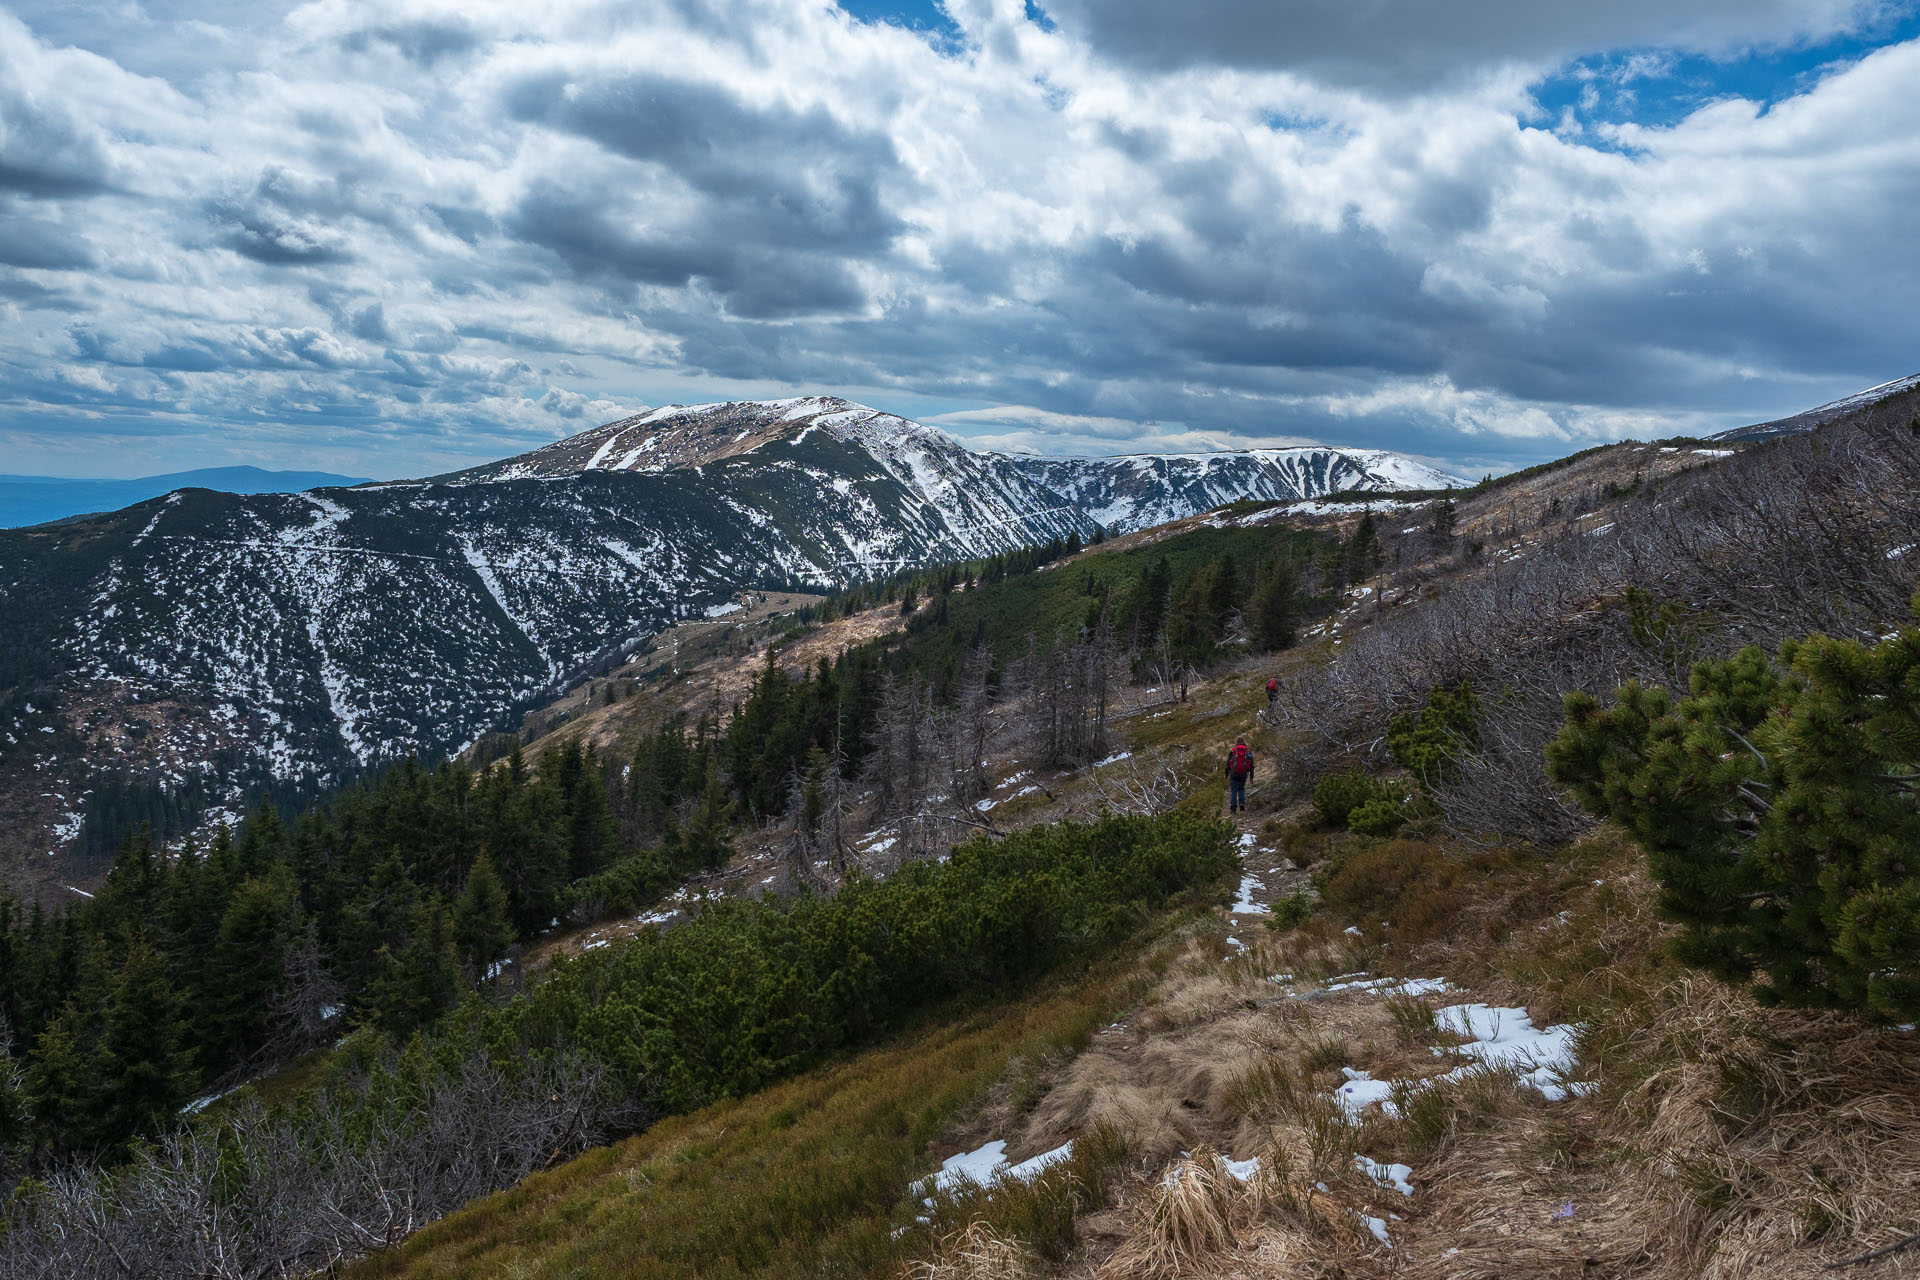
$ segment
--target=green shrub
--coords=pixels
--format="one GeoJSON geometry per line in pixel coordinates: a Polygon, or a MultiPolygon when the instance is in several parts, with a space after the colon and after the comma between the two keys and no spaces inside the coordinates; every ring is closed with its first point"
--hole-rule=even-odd
{"type": "Polygon", "coordinates": [[[1395,717],[1389,724],[1388,745],[1395,762],[1412,773],[1424,788],[1452,777],[1460,750],[1477,744],[1478,701],[1470,682],[1464,681],[1451,690],[1437,685],[1430,690],[1427,705],[1419,711],[1395,717]]]}
{"type": "Polygon", "coordinates": [[[1761,998],[1809,1006],[1870,1009],[1905,1020],[1920,1014],[1920,792],[1920,628],[1908,625],[1874,645],[1820,636],[1783,645],[1777,663],[1754,647],[1729,660],[1694,664],[1685,698],[1632,683],[1620,687],[1608,709],[1584,693],[1567,695],[1567,723],[1547,750],[1549,772],[1591,812],[1618,821],[1646,849],[1666,913],[1683,925],[1678,957],[1730,980],[1752,980],[1761,998]]]}
{"type": "Polygon", "coordinates": [[[1372,801],[1392,796],[1389,789],[1362,770],[1350,769],[1324,775],[1315,787],[1313,801],[1317,817],[1323,826],[1333,828],[1346,827],[1352,811],[1372,801]]]}
{"type": "Polygon", "coordinates": [[[1293,929],[1306,922],[1314,914],[1316,902],[1309,894],[1296,892],[1273,902],[1266,922],[1268,928],[1278,932],[1293,929]]]}
{"type": "Polygon", "coordinates": [[[1358,834],[1381,837],[1388,836],[1399,830],[1410,818],[1409,810],[1400,800],[1387,796],[1376,796],[1353,809],[1348,818],[1348,829],[1358,834]]]}
{"type": "Polygon", "coordinates": [[[725,1096],[737,1096],[902,1025],[940,1000],[1016,988],[1127,933],[1147,911],[1183,889],[1223,878],[1236,864],[1225,823],[1171,813],[1160,817],[1114,816],[1090,825],[1060,823],[959,845],[946,863],[912,862],[883,881],[856,880],[831,898],[804,897],[785,908],[761,902],[725,901],[709,906],[688,924],[555,965],[551,979],[503,1010],[490,1040],[573,1044],[604,1061],[618,1084],[662,1113],[680,1111],[725,1096]]]}

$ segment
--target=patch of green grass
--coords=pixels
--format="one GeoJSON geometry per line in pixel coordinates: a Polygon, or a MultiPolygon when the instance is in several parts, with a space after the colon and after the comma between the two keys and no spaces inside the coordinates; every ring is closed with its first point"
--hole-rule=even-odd
{"type": "Polygon", "coordinates": [[[1310,1075],[1320,1072],[1336,1069],[1346,1064],[1351,1057],[1346,1040],[1342,1037],[1320,1034],[1309,1037],[1302,1042],[1299,1057],[1303,1073],[1310,1075]]]}
{"type": "MultiPolygon", "coordinates": [[[[1094,966],[1077,979],[1057,981],[1026,999],[1000,1002],[741,1099],[661,1122],[642,1135],[591,1152],[470,1206],[346,1273],[357,1280],[391,1277],[512,1276],[532,1280],[700,1277],[898,1276],[908,1259],[924,1252],[949,1211],[921,1228],[908,1188],[937,1167],[928,1145],[980,1103],[1015,1061],[1043,1062],[1074,1051],[1142,993],[1157,967],[1136,955],[1094,966]]],[[[995,1224],[1051,1257],[1071,1243],[1072,1219],[1096,1173],[1117,1163],[1108,1140],[1095,1135],[1068,1170],[1081,1189],[1064,1191],[1054,1178],[994,1204],[995,1224]]]]}

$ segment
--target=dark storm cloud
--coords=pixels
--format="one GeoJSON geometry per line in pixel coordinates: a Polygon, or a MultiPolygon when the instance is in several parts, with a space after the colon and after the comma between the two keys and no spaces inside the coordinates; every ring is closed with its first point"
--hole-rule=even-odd
{"type": "Polygon", "coordinates": [[[217,231],[219,243],[254,261],[268,266],[321,265],[351,261],[352,255],[335,229],[295,218],[264,204],[220,199],[207,204],[206,215],[217,231]]]}
{"type": "Polygon", "coordinates": [[[35,309],[60,308],[70,308],[73,304],[72,296],[65,292],[25,278],[12,271],[0,270],[0,296],[19,305],[35,309]]]}
{"type": "Polygon", "coordinates": [[[375,302],[354,313],[349,328],[353,336],[369,342],[385,343],[392,341],[393,336],[386,323],[383,304],[375,302]]]}
{"type": "Polygon", "coordinates": [[[846,263],[885,254],[904,227],[885,202],[881,184],[896,175],[898,157],[883,133],[848,129],[825,110],[754,106],[718,87],[648,75],[578,82],[554,75],[528,79],[509,92],[506,105],[517,118],[589,140],[610,153],[648,166],[652,190],[629,175],[601,176],[591,189],[543,187],[528,191],[510,223],[514,235],[554,251],[582,276],[613,275],[636,283],[679,286],[696,280],[723,296],[734,314],[761,319],[862,306],[864,295],[846,263]]]}
{"type": "MultiPolygon", "coordinates": [[[[1008,406],[1033,447],[1195,447],[1288,436],[1522,461],[1632,429],[1670,432],[1761,407],[1783,411],[1912,369],[1920,269],[1904,232],[1920,202],[1920,44],[1793,75],[1791,93],[1618,127],[1549,120],[1523,94],[1528,76],[1584,50],[1667,42],[1697,49],[1789,42],[1847,26],[1849,0],[1684,0],[1679,6],[1292,0],[1272,6],[1057,0],[1052,28],[1009,0],[947,0],[954,29],[940,40],[782,0],[636,0],[454,10],[415,0],[244,8],[234,0],[147,0],[140,30],[89,36],[104,17],[33,0],[26,23],[0,11],[0,316],[0,406],[82,405],[108,419],[208,423],[202,437],[327,425],[404,452],[473,449],[529,445],[651,401],[821,391],[1008,406]]],[[[408,464],[369,457],[330,468],[391,476],[408,464]]]]}
{"type": "Polygon", "coordinates": [[[1426,90],[1461,74],[1504,61],[1551,65],[1586,52],[1670,44],[1713,50],[1827,34],[1878,14],[1884,6],[1862,2],[1807,5],[1801,0],[1481,0],[1470,3],[1435,3],[1431,0],[1203,0],[1170,5],[1160,0],[1048,0],[1044,8],[1063,30],[1111,56],[1158,69],[1200,63],[1245,68],[1285,69],[1386,94],[1426,90]]]}
{"type": "Polygon", "coordinates": [[[480,36],[466,23],[426,20],[382,24],[354,31],[341,38],[342,47],[352,52],[364,52],[383,45],[393,49],[412,61],[431,68],[444,59],[455,58],[473,52],[481,43],[480,36]]]}
{"type": "Polygon", "coordinates": [[[54,198],[95,195],[110,188],[110,163],[100,137],[55,105],[33,100],[10,76],[4,53],[0,51],[0,191],[35,197],[54,198]]]}
{"type": "Polygon", "coordinates": [[[575,275],[584,279],[676,287],[699,282],[725,298],[730,310],[743,317],[759,319],[851,309],[862,305],[864,297],[844,263],[833,255],[789,249],[783,252],[750,238],[755,226],[727,210],[657,227],[646,224],[643,213],[606,208],[605,197],[537,187],[526,194],[508,225],[511,233],[560,257],[575,275]]]}
{"type": "Polygon", "coordinates": [[[95,252],[85,238],[59,224],[35,216],[14,214],[0,200],[0,262],[17,267],[46,270],[78,270],[95,266],[95,252]]]}

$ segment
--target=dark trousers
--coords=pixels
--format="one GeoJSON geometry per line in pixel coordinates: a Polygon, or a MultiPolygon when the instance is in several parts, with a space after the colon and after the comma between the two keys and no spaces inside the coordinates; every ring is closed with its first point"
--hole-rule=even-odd
{"type": "Polygon", "coordinates": [[[1229,802],[1230,812],[1234,812],[1244,809],[1246,804],[1246,777],[1229,775],[1229,802]]]}

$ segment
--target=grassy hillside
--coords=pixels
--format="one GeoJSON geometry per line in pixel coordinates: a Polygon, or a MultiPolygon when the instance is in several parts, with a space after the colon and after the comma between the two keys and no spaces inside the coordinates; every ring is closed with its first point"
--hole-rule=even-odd
{"type": "MultiPolygon", "coordinates": [[[[795,810],[733,834],[730,857],[670,901],[698,917],[660,933],[665,910],[600,925],[528,963],[533,994],[501,1010],[457,1015],[500,1062],[538,1061],[553,1043],[590,1049],[603,1095],[644,1109],[637,1136],[580,1154],[574,1129],[534,1154],[529,1175],[358,1266],[357,1275],[1107,1277],[1622,1277],[1786,1280],[1841,1263],[1872,1277],[1920,1273],[1920,1060],[1905,1009],[1914,794],[1918,630],[1900,630],[1920,567],[1900,550],[1920,540],[1920,454],[1910,433],[1866,427],[1724,453],[1680,444],[1619,446],[1384,520],[1375,554],[1353,557],[1358,513],[1316,514],[1294,530],[1249,507],[969,587],[963,574],[789,641],[858,648],[940,683],[976,642],[1016,649],[1080,627],[1166,557],[1171,583],[1218,581],[1221,563],[1305,562],[1322,610],[1295,645],[1268,654],[1221,642],[1185,698],[1127,681],[1128,654],[1108,651],[1110,754],[1045,755],[1049,725],[1008,688],[974,723],[989,744],[978,778],[964,753],[964,700],[921,708],[934,732],[889,740],[936,761],[909,797],[844,796],[844,847],[795,810]],[[1166,866],[1150,841],[1121,851],[1060,819],[1149,812],[1192,836],[1221,805],[1220,748],[1246,731],[1260,760],[1247,811],[1233,818],[1233,887],[1156,919],[1153,905],[1220,870],[1218,831],[1166,866]],[[1010,1163],[1073,1145],[1070,1164],[925,1199],[915,1180],[997,1141],[1010,1163]],[[708,890],[796,904],[701,906],[708,890]],[[1820,898],[1778,888],[1818,864],[1820,898]],[[878,637],[854,626],[884,608],[901,628],[878,637]],[[1861,642],[1777,644],[1823,630],[1861,642]],[[1864,982],[1810,982],[1846,962],[1864,982]],[[977,841],[937,860],[960,831],[977,841]]],[[[369,1097],[429,1095],[466,1071],[444,1030],[378,1073],[369,1097]]],[[[455,1169],[495,1152],[496,1123],[418,1130],[455,1169]]],[[[675,694],[669,683],[594,711],[602,728],[656,722],[675,694]]],[[[509,1078],[479,1111],[540,1108],[509,1078]]]]}
{"type": "MultiPolygon", "coordinates": [[[[1607,450],[1457,499],[1458,526],[1444,538],[1423,522],[1390,533],[1384,572],[1286,655],[1222,663],[1184,705],[1141,706],[1123,722],[1134,766],[1165,762],[1192,806],[1218,805],[1217,744],[1250,722],[1263,766],[1241,829],[1241,891],[1171,946],[1144,952],[1121,1017],[1049,1054],[947,1058],[971,1023],[808,1076],[777,1093],[697,1116],[480,1205],[371,1264],[367,1275],[832,1274],[1012,1277],[1801,1277],[1834,1265],[1871,1277],[1919,1274],[1920,1060],[1910,1026],[1864,1012],[1771,1005],[1676,953],[1671,894],[1635,838],[1584,816],[1545,776],[1539,745],[1559,727],[1558,693],[1585,685],[1607,697],[1623,674],[1682,687],[1697,661],[1830,624],[1874,637],[1901,621],[1912,577],[1895,555],[1911,516],[1898,438],[1749,450],[1727,472],[1683,443],[1607,450]],[[1086,1164],[1058,1184],[1008,1184],[941,1203],[920,1225],[905,1180],[992,1138],[1015,1160],[1075,1140],[1086,1164]],[[1853,565],[1859,591],[1840,613],[1793,583],[1853,565]],[[832,1207],[778,1193],[823,1169],[834,1196],[832,1207]],[[1258,687],[1277,668],[1289,692],[1270,716],[1258,687]],[[1878,495],[1855,508],[1840,497],[1854,483],[1878,495]],[[1345,777],[1346,804],[1321,784],[1345,777]],[[1770,564],[1775,542],[1798,556],[1770,564]],[[1764,509],[1773,533],[1745,522],[1764,509]]],[[[948,617],[1001,636],[1085,609],[1094,554],[1005,592],[954,595],[948,617]]],[[[1111,772],[1054,776],[1052,808],[1122,802],[1111,772]]]]}
{"type": "MultiPolygon", "coordinates": [[[[933,1170],[927,1152],[956,1125],[975,1116],[1010,1071],[1019,1080],[1042,1080],[1048,1065],[1073,1057],[1134,1000],[1185,924],[1176,917],[1136,943],[1147,957],[1107,962],[1025,999],[1002,1001],[768,1090],[662,1123],[641,1136],[588,1154],[462,1211],[348,1273],[356,1277],[516,1275],[526,1277],[775,1277],[812,1275],[891,1276],[927,1244],[908,1185],[933,1170]]],[[[1049,1225],[1071,1232],[1072,1204],[1049,1225]]]]}

